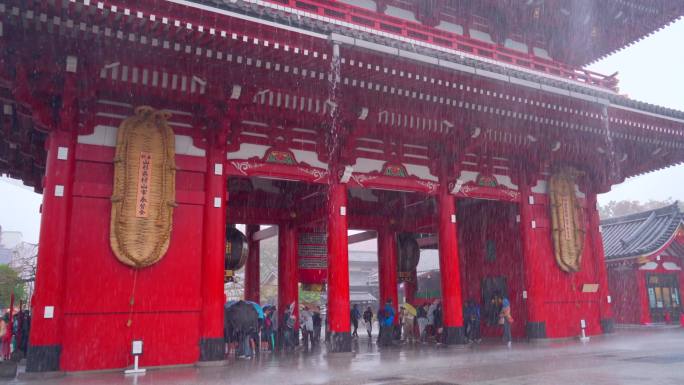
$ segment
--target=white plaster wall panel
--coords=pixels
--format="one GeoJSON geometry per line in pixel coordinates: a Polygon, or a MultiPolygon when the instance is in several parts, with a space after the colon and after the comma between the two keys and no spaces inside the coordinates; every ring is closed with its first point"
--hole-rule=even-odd
{"type": "Polygon", "coordinates": [[[519,52],[526,53],[528,52],[528,46],[525,44],[521,42],[508,38],[507,38],[504,43],[505,47],[519,52]]]}
{"type": "Polygon", "coordinates": [[[538,180],[536,184],[530,190],[534,193],[542,194],[546,194],[548,189],[546,180],[538,180]]]}
{"type": "Polygon", "coordinates": [[[518,186],[512,182],[510,176],[504,175],[496,175],[495,173],[494,177],[496,178],[498,184],[505,186],[510,189],[517,190],[518,186]]]}
{"type": "Polygon", "coordinates": [[[406,169],[409,175],[413,175],[421,179],[434,181],[438,181],[437,177],[431,174],[429,168],[426,166],[418,165],[403,163],[403,165],[406,169]]]}
{"type": "MultiPolygon", "coordinates": [[[[86,135],[79,135],[77,139],[78,143],[111,147],[115,147],[116,145],[118,128],[112,126],[98,125],[95,126],[92,134],[86,135]]],[[[197,156],[201,157],[205,156],[205,150],[194,146],[192,137],[185,135],[175,135],[175,151],[177,155],[182,155],[197,156]]]]}
{"type": "Polygon", "coordinates": [[[88,135],[79,135],[77,139],[78,143],[93,145],[106,146],[111,147],[115,147],[116,143],[116,136],[117,128],[115,127],[102,125],[98,125],[93,128],[93,133],[88,135]]]}
{"type": "Polygon", "coordinates": [[[655,262],[648,262],[639,268],[639,270],[654,270],[657,268],[658,264],[655,262]]]}
{"type": "Polygon", "coordinates": [[[470,29],[469,32],[471,38],[486,42],[494,45],[494,41],[492,39],[490,34],[485,32],[473,29],[470,29]]]}
{"type": "Polygon", "coordinates": [[[400,8],[388,5],[385,10],[385,14],[398,18],[417,23],[419,23],[415,16],[413,12],[400,8]]]}
{"type": "Polygon", "coordinates": [[[462,170],[458,179],[464,183],[467,183],[471,181],[475,181],[476,180],[479,173],[477,172],[472,171],[462,170]]]}
{"type": "Polygon", "coordinates": [[[448,32],[455,33],[461,35],[463,35],[463,28],[461,25],[444,21],[440,21],[440,22],[436,27],[436,29],[442,30],[448,32]]]}
{"type": "Polygon", "coordinates": [[[270,147],[268,146],[249,143],[241,143],[238,151],[232,152],[227,152],[227,159],[248,159],[254,157],[264,158],[266,152],[270,147]]]}
{"type": "Polygon", "coordinates": [[[373,159],[363,158],[357,158],[356,162],[353,166],[354,172],[361,173],[380,172],[385,162],[386,161],[373,159]]]}
{"type": "Polygon", "coordinates": [[[349,5],[366,9],[373,11],[377,11],[377,6],[374,0],[338,0],[339,2],[344,3],[349,5]]]}
{"type": "Polygon", "coordinates": [[[663,262],[662,264],[664,269],[666,270],[677,271],[682,270],[680,266],[679,267],[676,263],[670,262],[663,262]]]}
{"type": "Polygon", "coordinates": [[[551,60],[553,60],[552,59],[547,50],[542,48],[537,47],[533,47],[533,51],[534,55],[544,59],[551,60]]]}
{"type": "Polygon", "coordinates": [[[175,148],[176,154],[185,155],[204,157],[205,155],[205,150],[194,146],[193,140],[190,136],[182,135],[175,135],[175,148]]]}
{"type": "Polygon", "coordinates": [[[327,164],[322,162],[318,159],[318,155],[313,151],[309,151],[290,149],[296,158],[297,162],[304,162],[311,166],[324,169],[327,169],[327,164]]]}

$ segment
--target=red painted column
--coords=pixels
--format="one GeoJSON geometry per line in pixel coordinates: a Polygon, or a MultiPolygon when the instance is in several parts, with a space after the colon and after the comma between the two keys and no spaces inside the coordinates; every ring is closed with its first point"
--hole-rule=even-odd
{"type": "Polygon", "coordinates": [[[523,252],[523,264],[525,289],[527,293],[526,303],[527,317],[526,333],[528,338],[547,338],[546,327],[543,309],[544,303],[544,286],[543,277],[545,273],[542,266],[538,262],[541,258],[537,244],[537,233],[534,209],[534,198],[531,191],[531,186],[532,178],[524,172],[521,172],[519,176],[520,203],[520,228],[522,240],[523,252]]]}
{"type": "Polygon", "coordinates": [[[207,153],[207,163],[205,177],[205,199],[203,224],[202,286],[201,291],[202,299],[200,335],[200,361],[206,361],[223,360],[225,352],[224,341],[224,306],[225,302],[224,283],[226,215],[227,190],[226,177],[223,171],[223,163],[225,159],[225,147],[221,141],[210,138],[207,153]]]}
{"type": "Polygon", "coordinates": [[[259,225],[246,225],[246,235],[248,239],[249,249],[249,254],[245,268],[245,278],[244,295],[245,299],[253,302],[260,303],[260,241],[253,241],[253,235],[260,230],[259,225]]]}
{"type": "Polygon", "coordinates": [[[586,194],[586,208],[588,216],[589,232],[592,248],[592,254],[595,258],[597,278],[599,285],[598,296],[599,294],[599,306],[601,327],[604,333],[610,333],[614,331],[614,324],[612,306],[608,299],[610,295],[608,283],[608,275],[605,260],[605,255],[600,228],[600,220],[597,208],[597,195],[594,191],[586,194]]]}
{"type": "Polygon", "coordinates": [[[446,181],[441,181],[437,197],[438,213],[438,242],[442,297],[443,316],[445,339],[445,344],[461,344],[465,343],[463,323],[463,314],[461,284],[461,274],[459,264],[458,235],[456,219],[457,209],[454,196],[449,194],[446,181]]]}
{"type": "Polygon", "coordinates": [[[396,233],[387,225],[377,230],[378,238],[377,237],[378,246],[378,264],[380,305],[383,306],[388,300],[392,300],[392,304],[395,312],[395,324],[398,324],[398,284],[397,261],[397,244],[396,233]]]}
{"type": "Polygon", "coordinates": [[[641,270],[640,271],[638,266],[634,267],[635,271],[636,270],[634,275],[637,281],[638,291],[637,295],[639,296],[640,302],[640,323],[643,325],[650,324],[651,322],[649,301],[647,285],[646,284],[646,275],[645,271],[641,270]]]}
{"type": "Polygon", "coordinates": [[[351,352],[351,333],[349,277],[348,254],[347,188],[345,184],[333,183],[329,186],[327,211],[328,279],[327,285],[328,301],[327,318],[330,334],[331,352],[351,352]]]}
{"type": "Polygon", "coordinates": [[[294,302],[294,317],[298,321],[299,310],[298,297],[298,284],[297,253],[297,231],[294,223],[291,222],[279,223],[278,242],[278,318],[280,323],[278,331],[282,333],[284,329],[284,311],[294,302]]]}
{"type": "Polygon", "coordinates": [[[66,252],[68,245],[73,186],[78,108],[75,99],[76,73],[65,73],[65,87],[59,125],[56,129],[50,132],[46,144],[47,153],[45,177],[43,183],[43,200],[41,208],[41,218],[35,287],[31,305],[32,319],[26,370],[30,372],[55,371],[59,370],[62,345],[62,326],[64,322],[64,288],[65,280],[66,252]]]}

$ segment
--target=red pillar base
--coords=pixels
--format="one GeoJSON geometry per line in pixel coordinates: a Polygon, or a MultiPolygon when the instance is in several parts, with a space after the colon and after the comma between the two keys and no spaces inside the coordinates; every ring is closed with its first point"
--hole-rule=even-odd
{"type": "Polygon", "coordinates": [[[225,342],[223,338],[200,338],[200,361],[217,361],[225,359],[225,342]]]}
{"type": "Polygon", "coordinates": [[[546,326],[544,321],[537,322],[531,321],[526,322],[526,336],[530,339],[540,339],[547,338],[546,326]]]}
{"type": "Polygon", "coordinates": [[[352,352],[352,338],[350,332],[331,332],[329,337],[330,339],[330,346],[329,351],[334,353],[347,352],[352,352]]]}
{"type": "Polygon", "coordinates": [[[27,353],[26,370],[28,372],[42,372],[59,371],[60,367],[61,345],[36,345],[38,346],[29,345],[27,353]]]}
{"type": "Polygon", "coordinates": [[[611,317],[607,319],[601,319],[600,323],[601,323],[602,332],[605,334],[609,333],[613,333],[615,328],[614,325],[614,321],[611,317]]]}
{"type": "Polygon", "coordinates": [[[444,340],[443,342],[447,345],[466,344],[465,333],[465,327],[444,327],[444,340]]]}

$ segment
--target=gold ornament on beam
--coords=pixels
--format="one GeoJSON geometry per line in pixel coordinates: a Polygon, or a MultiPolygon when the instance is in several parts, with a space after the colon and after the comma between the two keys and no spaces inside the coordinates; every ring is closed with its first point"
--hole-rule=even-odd
{"type": "Polygon", "coordinates": [[[136,268],[146,267],[159,261],[168,249],[171,234],[173,210],[175,206],[175,142],[174,133],[167,123],[170,113],[144,106],[135,109],[135,114],[122,122],[118,130],[116,152],[114,163],[115,168],[110,227],[110,245],[118,260],[127,265],[136,268]]]}
{"type": "Polygon", "coordinates": [[[556,260],[560,268],[566,272],[578,272],[581,267],[581,260],[586,231],[584,223],[580,215],[581,209],[575,193],[576,177],[582,174],[572,167],[563,167],[551,176],[549,183],[549,189],[554,247],[556,260]]]}

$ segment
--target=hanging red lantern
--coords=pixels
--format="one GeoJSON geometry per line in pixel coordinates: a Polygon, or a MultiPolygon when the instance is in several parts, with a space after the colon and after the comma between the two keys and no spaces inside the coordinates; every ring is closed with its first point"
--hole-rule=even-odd
{"type": "Polygon", "coordinates": [[[303,285],[303,289],[311,291],[323,291],[327,278],[327,263],[328,259],[327,250],[327,233],[323,232],[315,232],[300,232],[298,242],[298,268],[299,280],[303,285]]]}

